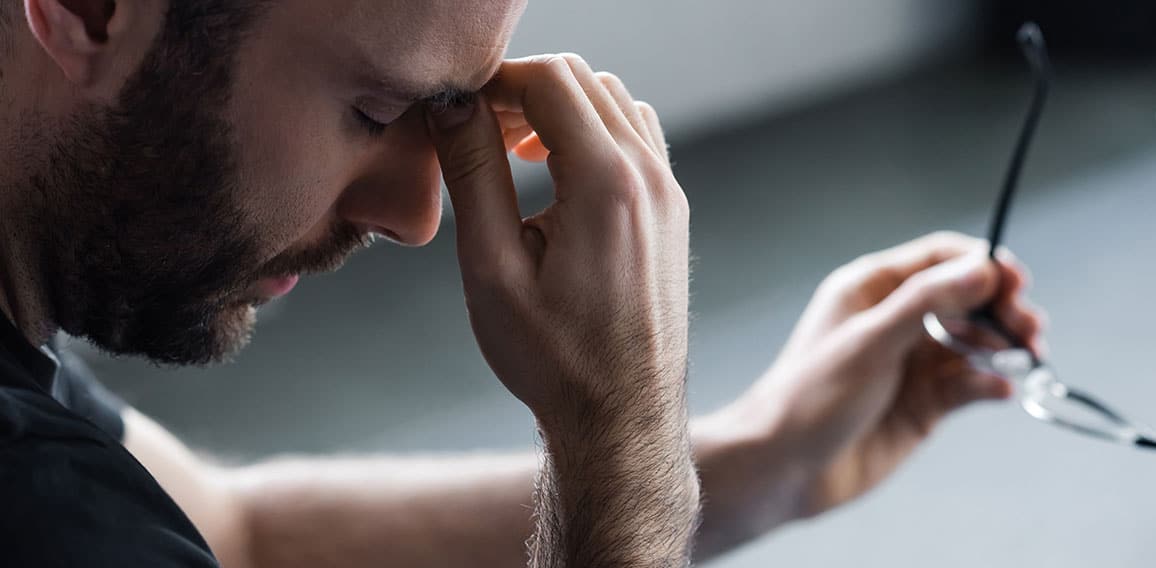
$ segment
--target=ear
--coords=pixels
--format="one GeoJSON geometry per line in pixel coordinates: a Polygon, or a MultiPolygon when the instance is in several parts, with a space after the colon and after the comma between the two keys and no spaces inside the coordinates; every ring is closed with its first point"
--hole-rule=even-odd
{"type": "Polygon", "coordinates": [[[71,82],[81,88],[91,88],[108,78],[110,71],[116,68],[116,57],[121,56],[125,44],[134,44],[130,37],[134,27],[140,27],[138,3],[131,0],[25,0],[26,15],[31,31],[44,50],[71,82]]]}

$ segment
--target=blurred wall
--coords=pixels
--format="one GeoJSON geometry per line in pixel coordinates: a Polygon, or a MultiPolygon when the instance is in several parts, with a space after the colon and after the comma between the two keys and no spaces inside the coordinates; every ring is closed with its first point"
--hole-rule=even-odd
{"type": "Polygon", "coordinates": [[[768,113],[889,76],[970,43],[978,3],[968,0],[588,0],[579,1],[531,0],[509,52],[512,56],[565,51],[579,52],[597,68],[614,72],[624,78],[636,97],[652,103],[660,112],[669,131],[676,136],[734,123],[756,111],[768,113]]]}
{"type": "Polygon", "coordinates": [[[992,45],[1015,50],[1013,38],[1016,30],[1022,22],[1031,20],[1041,25],[1053,54],[1120,58],[1124,57],[1141,58],[1156,55],[1156,3],[1151,0],[983,0],[981,14],[992,45]]]}

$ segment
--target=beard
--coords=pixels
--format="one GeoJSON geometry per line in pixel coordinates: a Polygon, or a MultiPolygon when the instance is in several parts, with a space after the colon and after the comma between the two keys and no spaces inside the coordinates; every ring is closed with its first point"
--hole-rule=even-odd
{"type": "MultiPolygon", "coordinates": [[[[48,138],[34,141],[49,149],[43,159],[35,160],[28,179],[30,224],[39,259],[38,272],[52,324],[115,355],[141,355],[159,364],[207,364],[229,359],[248,343],[255,321],[255,307],[264,300],[249,292],[259,279],[335,269],[356,249],[366,244],[366,236],[350,223],[332,226],[327,242],[309,249],[289,250],[269,259],[261,228],[241,207],[236,145],[225,115],[230,93],[232,58],[173,46],[162,38],[112,106],[89,106],[66,120],[48,138]]],[[[28,117],[41,130],[45,122],[28,117]]]]}

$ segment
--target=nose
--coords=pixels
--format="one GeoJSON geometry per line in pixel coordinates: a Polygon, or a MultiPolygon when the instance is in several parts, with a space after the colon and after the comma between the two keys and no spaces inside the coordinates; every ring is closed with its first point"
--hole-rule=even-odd
{"type": "Polygon", "coordinates": [[[380,151],[370,152],[355,179],[343,193],[337,204],[337,214],[347,221],[366,228],[409,246],[422,246],[431,241],[439,228],[442,212],[441,183],[440,167],[421,112],[411,111],[390,126],[380,143],[380,151]]]}

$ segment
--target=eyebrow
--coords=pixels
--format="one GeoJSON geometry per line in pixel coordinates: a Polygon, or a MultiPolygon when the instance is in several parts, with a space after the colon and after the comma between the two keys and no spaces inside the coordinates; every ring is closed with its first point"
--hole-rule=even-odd
{"type": "Polygon", "coordinates": [[[412,99],[431,108],[432,110],[439,111],[451,108],[465,106],[473,102],[477,96],[477,92],[453,87],[446,87],[431,95],[421,96],[412,99]]]}
{"type": "Polygon", "coordinates": [[[451,84],[440,85],[433,88],[422,88],[416,85],[398,85],[395,78],[391,78],[384,74],[377,73],[365,77],[366,87],[383,93],[396,100],[403,101],[409,104],[422,104],[436,111],[468,105],[476,99],[479,92],[451,84]]]}
{"type": "Polygon", "coordinates": [[[431,88],[414,83],[398,85],[398,80],[383,69],[378,69],[372,60],[364,53],[358,53],[355,57],[355,65],[362,70],[364,83],[369,87],[385,93],[394,98],[414,104],[424,104],[436,110],[458,107],[472,103],[477,97],[478,92],[457,84],[442,84],[431,88]]]}
{"type": "Polygon", "coordinates": [[[395,99],[412,104],[423,104],[434,110],[441,110],[468,105],[474,102],[483,86],[493,80],[498,74],[498,68],[493,69],[493,75],[482,84],[475,87],[466,86],[455,81],[432,85],[407,81],[391,74],[389,69],[383,67],[370,55],[370,51],[358,46],[346,52],[346,57],[353,70],[359,73],[364,86],[385,94],[395,99]]]}

